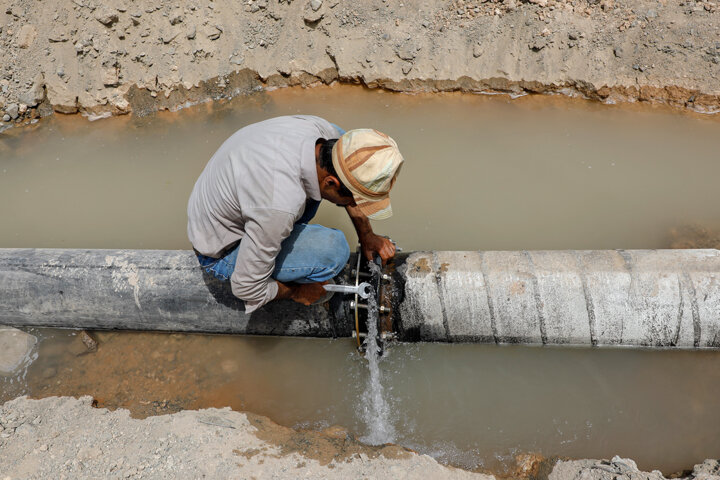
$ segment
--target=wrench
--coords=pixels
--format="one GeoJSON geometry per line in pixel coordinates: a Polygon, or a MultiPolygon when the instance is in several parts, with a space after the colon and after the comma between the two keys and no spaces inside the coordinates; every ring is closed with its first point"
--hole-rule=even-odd
{"type": "Polygon", "coordinates": [[[343,293],[344,294],[356,294],[364,299],[368,298],[372,292],[372,286],[367,282],[363,282],[356,286],[339,284],[334,284],[322,285],[326,291],[343,293]]]}

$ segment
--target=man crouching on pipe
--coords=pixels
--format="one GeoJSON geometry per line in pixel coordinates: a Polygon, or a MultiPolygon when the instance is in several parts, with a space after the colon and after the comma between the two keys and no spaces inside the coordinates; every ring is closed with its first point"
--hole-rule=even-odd
{"type": "Polygon", "coordinates": [[[299,115],[279,117],[244,127],[225,141],[206,166],[193,188],[188,205],[188,235],[201,266],[218,279],[230,282],[233,294],[244,301],[247,314],[276,299],[291,299],[306,306],[325,299],[328,292],[321,286],[340,273],[349,259],[349,247],[342,231],[318,225],[308,225],[323,198],[345,208],[355,227],[364,256],[369,260],[377,253],[384,263],[395,255],[395,248],[391,241],[374,233],[368,219],[384,219],[392,214],[388,196],[404,160],[394,140],[383,133],[370,129],[359,129],[346,132],[320,117],[299,115]]]}

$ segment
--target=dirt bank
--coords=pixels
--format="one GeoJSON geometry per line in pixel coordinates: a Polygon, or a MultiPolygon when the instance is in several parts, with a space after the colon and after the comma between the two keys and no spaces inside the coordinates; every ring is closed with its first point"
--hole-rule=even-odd
{"type": "Polygon", "coordinates": [[[263,417],[234,412],[229,409],[190,411],[138,420],[130,418],[127,410],[92,409],[92,398],[53,397],[41,400],[29,400],[23,397],[0,406],[0,478],[71,478],[75,479],[108,478],[360,478],[389,476],[396,478],[468,478],[489,479],[493,477],[441,466],[433,459],[395,446],[367,447],[357,443],[338,427],[322,432],[297,432],[278,425],[263,417]]]}
{"type": "Polygon", "coordinates": [[[40,3],[36,0],[2,0],[0,14],[0,117],[12,122],[53,112],[104,115],[151,111],[276,86],[347,82],[408,92],[456,90],[579,94],[608,102],[627,101],[660,102],[710,113],[720,110],[720,9],[716,1],[616,0],[454,0],[343,2],[339,0],[269,0],[176,2],[77,0],[40,3]]]}
{"type": "MultiPolygon", "coordinates": [[[[367,447],[356,442],[341,427],[332,427],[322,432],[298,432],[275,424],[267,418],[233,411],[227,408],[187,411],[140,420],[131,418],[128,411],[92,408],[93,397],[60,397],[32,400],[22,397],[0,405],[0,476],[4,479],[77,478],[274,478],[278,479],[313,478],[471,479],[492,480],[493,476],[441,466],[433,459],[396,446],[367,447]]],[[[573,461],[546,460],[528,455],[513,478],[548,478],[554,480],[569,480],[575,478],[629,480],[642,479],[665,480],[659,472],[641,473],[632,461],[616,457],[609,461],[585,460],[573,461]]],[[[683,478],[708,480],[720,478],[720,463],[709,459],[683,478]]]]}

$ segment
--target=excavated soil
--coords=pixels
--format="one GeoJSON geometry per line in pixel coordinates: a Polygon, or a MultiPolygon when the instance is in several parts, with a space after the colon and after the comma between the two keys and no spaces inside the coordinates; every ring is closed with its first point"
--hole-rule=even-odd
{"type": "Polygon", "coordinates": [[[463,90],[472,92],[545,93],[580,95],[608,102],[633,101],[663,103],[709,113],[720,110],[720,9],[714,0],[454,0],[343,2],[339,0],[153,1],[62,0],[48,4],[32,0],[3,0],[0,4],[0,117],[14,123],[55,112],[100,116],[132,112],[143,113],[280,86],[343,82],[406,92],[463,90]]]}
{"type": "MultiPolygon", "coordinates": [[[[440,465],[433,459],[396,446],[367,447],[356,442],[339,426],[320,432],[297,432],[275,424],[267,418],[226,409],[210,409],[150,417],[143,420],[131,418],[126,409],[113,411],[92,407],[93,397],[86,396],[81,398],[57,397],[35,400],[22,397],[0,405],[0,473],[3,479],[90,479],[97,478],[120,479],[129,478],[174,479],[178,478],[309,479],[345,478],[438,479],[465,479],[494,480],[492,475],[464,471],[440,465]]],[[[659,471],[643,472],[629,459],[563,461],[528,455],[518,458],[518,468],[509,478],[564,480],[666,480],[659,471]]],[[[675,477],[691,480],[720,480],[720,462],[708,460],[675,477]]]]}
{"type": "Polygon", "coordinates": [[[4,479],[169,478],[282,478],[378,478],[390,475],[394,478],[475,478],[487,480],[493,477],[442,466],[430,457],[393,446],[369,447],[357,443],[339,427],[322,432],[297,432],[276,424],[264,417],[232,411],[228,408],[187,411],[140,420],[131,418],[126,410],[111,411],[92,407],[93,399],[87,396],[79,399],[54,397],[41,400],[32,400],[22,397],[0,405],[0,473],[4,479]]]}

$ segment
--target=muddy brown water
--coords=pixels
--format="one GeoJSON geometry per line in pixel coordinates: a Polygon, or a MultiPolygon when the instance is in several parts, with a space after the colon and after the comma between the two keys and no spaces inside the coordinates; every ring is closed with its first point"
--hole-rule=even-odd
{"type": "MultiPolygon", "coordinates": [[[[720,120],[656,108],[608,106],[563,98],[456,95],[408,96],[345,87],[304,90],[286,89],[145,118],[115,118],[91,123],[82,118],[57,116],[27,129],[0,133],[0,247],[143,248],[190,248],[185,236],[185,205],[196,176],[220,143],[242,125],[280,114],[317,113],[346,128],[372,126],[395,136],[408,162],[393,193],[394,218],[374,224],[377,232],[391,235],[405,249],[548,249],[720,247],[720,157],[720,120]]],[[[454,465],[508,471],[516,454],[527,452],[574,457],[630,456],[643,468],[675,472],[720,452],[720,352],[663,351],[420,344],[393,346],[381,362],[384,388],[393,411],[394,441],[454,465]]],[[[368,372],[352,341],[140,333],[95,332],[100,349],[90,354],[73,331],[31,329],[41,340],[34,353],[36,360],[15,377],[0,379],[0,402],[18,395],[93,395],[101,406],[129,408],[138,417],[196,408],[228,406],[265,415],[284,425],[316,429],[339,423],[359,438],[369,433],[360,413],[368,372]]],[[[343,229],[354,244],[353,229],[341,210],[324,204],[316,221],[343,229]]]]}
{"type": "MultiPolygon", "coordinates": [[[[374,224],[378,232],[392,236],[406,250],[474,250],[667,248],[679,237],[694,235],[703,243],[720,246],[720,152],[720,117],[683,114],[662,109],[610,106],[559,97],[508,97],[461,94],[401,95],[350,87],[284,90],[143,118],[113,118],[90,123],[85,118],[56,116],[29,129],[0,133],[0,222],[0,247],[190,248],[185,233],[187,199],[198,174],[221,143],[243,125],[278,115],[302,113],[321,115],[346,129],[371,126],[395,137],[407,161],[392,194],[394,218],[374,224]]],[[[344,211],[324,201],[316,221],[343,229],[353,244],[355,236],[344,211]]]]}
{"type": "MultiPolygon", "coordinates": [[[[660,469],[667,474],[685,469],[720,452],[720,352],[558,348],[456,344],[394,344],[380,363],[386,397],[393,413],[389,418],[396,434],[394,442],[456,466],[506,472],[513,470],[516,455],[529,452],[578,458],[609,458],[617,454],[635,459],[642,469],[660,469]]],[[[58,395],[93,395],[101,407],[129,409],[136,418],[191,409],[226,406],[265,415],[282,425],[317,430],[339,423],[357,438],[369,433],[361,412],[368,373],[367,364],[355,350],[353,339],[338,340],[172,334],[95,332],[100,347],[91,354],[73,331],[31,330],[42,339],[37,351],[38,357],[15,383],[0,379],[0,402],[23,393],[35,397],[58,395]]]]}

